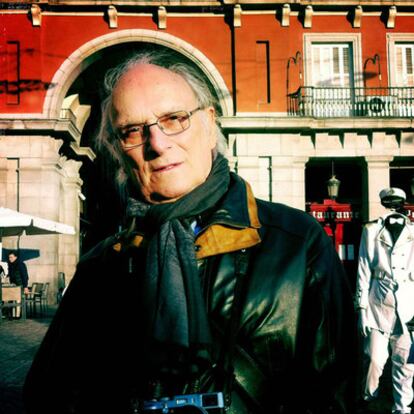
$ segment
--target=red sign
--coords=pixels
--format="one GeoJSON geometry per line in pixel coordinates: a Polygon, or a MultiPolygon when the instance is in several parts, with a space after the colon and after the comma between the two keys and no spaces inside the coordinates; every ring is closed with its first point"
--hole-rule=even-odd
{"type": "Polygon", "coordinates": [[[333,200],[325,199],[322,204],[316,203],[311,203],[309,207],[308,213],[312,215],[321,225],[324,229],[326,233],[331,239],[339,256],[352,278],[355,272],[356,255],[357,247],[360,237],[360,215],[359,211],[353,211],[351,204],[339,203],[333,200]]]}
{"type": "Polygon", "coordinates": [[[359,211],[353,211],[350,204],[341,203],[337,203],[336,201],[328,199],[324,199],[323,204],[315,203],[311,203],[309,212],[314,218],[320,222],[350,222],[359,219],[359,211]]]}
{"type": "Polygon", "coordinates": [[[405,204],[404,207],[408,212],[407,216],[411,219],[410,220],[414,222],[414,204],[405,204]]]}

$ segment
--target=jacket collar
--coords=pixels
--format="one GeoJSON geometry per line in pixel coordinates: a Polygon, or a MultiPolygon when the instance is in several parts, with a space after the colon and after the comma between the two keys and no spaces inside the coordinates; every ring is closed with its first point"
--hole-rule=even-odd
{"type": "Polygon", "coordinates": [[[407,243],[411,243],[414,239],[414,232],[412,228],[412,226],[408,226],[406,225],[403,229],[399,237],[398,238],[395,243],[394,248],[398,248],[407,243]]]}
{"type": "MultiPolygon", "coordinates": [[[[232,172],[229,189],[213,213],[206,218],[202,218],[201,229],[195,240],[196,250],[196,258],[200,259],[219,254],[227,253],[251,247],[261,242],[258,230],[261,226],[259,221],[256,201],[252,191],[250,185],[241,178],[232,172]]],[[[113,249],[117,251],[125,250],[130,247],[143,247],[145,243],[144,235],[138,234],[127,242],[121,241],[113,245],[113,249]]]]}
{"type": "Polygon", "coordinates": [[[378,221],[382,227],[378,234],[377,239],[388,246],[392,247],[397,248],[405,244],[414,240],[414,233],[413,226],[409,218],[401,214],[393,212],[388,212],[381,217],[378,221]],[[396,214],[405,220],[405,224],[398,238],[394,244],[390,234],[388,230],[386,229],[385,225],[385,221],[388,216],[392,215],[396,215],[396,214]]]}
{"type": "Polygon", "coordinates": [[[224,198],[218,207],[202,226],[202,230],[198,235],[195,242],[197,247],[196,252],[197,259],[200,259],[219,254],[229,253],[235,251],[248,248],[258,244],[261,241],[258,230],[261,226],[259,221],[256,201],[252,191],[250,185],[238,176],[232,173],[229,189],[224,198]]]}

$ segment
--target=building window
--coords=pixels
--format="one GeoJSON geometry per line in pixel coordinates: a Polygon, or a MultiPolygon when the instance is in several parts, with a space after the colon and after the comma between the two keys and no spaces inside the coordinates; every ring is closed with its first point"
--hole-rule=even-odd
{"type": "Polygon", "coordinates": [[[352,45],[348,43],[336,44],[312,43],[311,48],[311,57],[312,63],[311,68],[312,86],[319,86],[349,87],[353,85],[352,45]]]}
{"type": "Polygon", "coordinates": [[[395,34],[387,33],[388,47],[388,55],[389,77],[390,85],[397,87],[414,87],[414,34],[409,34],[397,33],[395,34]]]}
{"type": "Polygon", "coordinates": [[[396,82],[396,86],[408,87],[414,86],[414,73],[413,69],[414,65],[414,43],[395,43],[395,60],[396,82]]]}
{"type": "Polygon", "coordinates": [[[355,89],[363,86],[361,50],[361,34],[323,33],[325,34],[304,34],[304,40],[305,84],[299,105],[306,116],[323,117],[348,117],[354,115],[355,103],[359,98],[355,95],[361,94],[361,90],[355,89]]]}
{"type": "Polygon", "coordinates": [[[304,34],[305,58],[305,85],[316,87],[346,87],[363,86],[361,50],[361,38],[360,34],[352,34],[330,33],[316,34],[304,34]]]}

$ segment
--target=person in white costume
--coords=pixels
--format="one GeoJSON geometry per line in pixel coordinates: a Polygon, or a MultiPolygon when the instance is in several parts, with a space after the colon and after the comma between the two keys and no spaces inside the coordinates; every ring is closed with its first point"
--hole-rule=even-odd
{"type": "Polygon", "coordinates": [[[359,328],[363,337],[364,357],[364,378],[363,401],[371,401],[377,397],[379,381],[391,349],[393,395],[394,403],[392,409],[392,414],[406,414],[411,413],[410,405],[414,398],[412,385],[414,370],[414,364],[407,362],[411,344],[411,337],[406,325],[414,316],[414,225],[404,213],[403,205],[406,198],[405,192],[398,188],[388,188],[381,191],[379,195],[382,203],[389,211],[377,220],[369,223],[364,227],[361,238],[356,293],[356,306],[359,312],[359,328]]]}

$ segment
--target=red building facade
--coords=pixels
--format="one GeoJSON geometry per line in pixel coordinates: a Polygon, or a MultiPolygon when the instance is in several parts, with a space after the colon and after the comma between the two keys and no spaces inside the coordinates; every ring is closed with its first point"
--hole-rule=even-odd
{"type": "MultiPolygon", "coordinates": [[[[112,195],[101,182],[102,175],[93,148],[93,136],[97,126],[103,73],[128,53],[145,48],[168,49],[187,60],[205,75],[218,99],[222,127],[228,138],[228,155],[234,169],[251,182],[257,196],[305,209],[326,199],[325,183],[334,171],[341,182],[339,201],[360,212],[361,221],[373,219],[383,212],[377,195],[382,188],[392,185],[405,189],[411,203],[410,181],[414,174],[414,135],[412,118],[414,114],[414,2],[406,1],[243,1],[103,1],[58,1],[4,2],[0,11],[0,140],[0,205],[75,225],[78,236],[51,236],[47,239],[25,239],[18,242],[28,247],[41,246],[39,259],[30,263],[34,280],[46,277],[52,284],[58,272],[63,270],[70,278],[79,255],[79,235],[100,228],[112,211],[106,206],[112,195]]],[[[119,223],[111,222],[106,231],[114,230],[119,223]]],[[[15,246],[17,240],[9,240],[10,246],[15,246]]]]}

